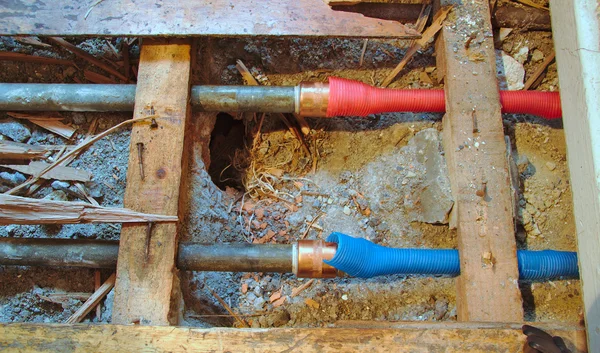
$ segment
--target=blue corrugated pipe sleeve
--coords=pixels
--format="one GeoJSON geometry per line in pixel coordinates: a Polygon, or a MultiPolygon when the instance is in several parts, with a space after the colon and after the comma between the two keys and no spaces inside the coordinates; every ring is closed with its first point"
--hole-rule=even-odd
{"type": "MultiPolygon", "coordinates": [[[[354,277],[367,278],[384,275],[395,274],[447,275],[455,276],[460,274],[460,264],[458,251],[453,249],[413,249],[389,248],[375,244],[365,239],[352,237],[341,233],[334,232],[327,238],[328,242],[338,243],[337,251],[331,260],[324,260],[327,264],[354,277]]],[[[573,252],[555,251],[550,250],[538,251],[519,250],[517,253],[518,257],[520,279],[527,280],[551,279],[560,277],[573,278],[578,278],[578,271],[577,254],[573,252]]]]}

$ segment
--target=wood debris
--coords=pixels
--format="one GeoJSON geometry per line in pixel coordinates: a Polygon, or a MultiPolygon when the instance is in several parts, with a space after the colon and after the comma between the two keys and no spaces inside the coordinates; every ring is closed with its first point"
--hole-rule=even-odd
{"type": "Polygon", "coordinates": [[[48,44],[41,42],[39,38],[34,36],[25,37],[23,36],[16,36],[15,39],[16,40],[21,43],[29,45],[41,47],[46,48],[51,48],[52,46],[48,44]]]}
{"type": "Polygon", "coordinates": [[[64,323],[71,324],[81,322],[85,317],[110,291],[114,287],[116,279],[116,274],[113,273],[102,285],[99,289],[95,291],[89,299],[72,315],[64,323]]]}
{"type": "Polygon", "coordinates": [[[247,322],[231,309],[231,308],[219,295],[206,285],[205,284],[206,287],[209,291],[219,302],[226,310],[231,315],[234,317],[241,327],[245,328],[249,328],[250,327],[247,322]]]}
{"type": "Polygon", "coordinates": [[[44,295],[38,295],[40,299],[57,304],[68,304],[71,299],[75,300],[86,301],[91,297],[92,293],[78,292],[71,292],[69,293],[52,293],[44,295]]]}
{"type": "Polygon", "coordinates": [[[26,187],[35,183],[46,173],[60,165],[66,161],[70,161],[82,151],[97,141],[126,125],[150,119],[157,119],[160,117],[151,115],[151,116],[130,119],[120,123],[105,131],[91,138],[87,138],[75,147],[74,149],[60,157],[37,176],[32,178],[24,183],[15,187],[8,191],[4,194],[11,195],[26,187]]]}
{"type": "MultiPolygon", "coordinates": [[[[100,288],[102,283],[101,282],[101,273],[99,270],[95,270],[94,277],[94,288],[97,292],[100,288]]],[[[96,316],[98,323],[101,319],[101,311],[102,313],[101,307],[101,303],[99,302],[96,307],[96,316]]]]}
{"type": "Polygon", "coordinates": [[[368,39],[365,39],[363,43],[363,46],[361,52],[359,63],[359,67],[362,67],[364,62],[364,57],[365,55],[368,42],[368,39]]]}
{"type": "Polygon", "coordinates": [[[36,63],[50,65],[58,65],[75,66],[74,62],[69,60],[50,58],[19,53],[13,52],[0,51],[0,61],[18,61],[23,62],[36,63]]]}
{"type": "Polygon", "coordinates": [[[542,5],[540,5],[530,0],[516,0],[516,2],[532,7],[539,9],[550,11],[548,10],[550,9],[542,5]]]}
{"type": "Polygon", "coordinates": [[[125,208],[112,208],[92,205],[82,202],[74,202],[56,201],[41,199],[34,199],[3,194],[0,194],[0,225],[19,224],[64,224],[87,223],[135,223],[158,222],[177,222],[178,218],[174,216],[141,213],[125,208]]]}
{"type": "Polygon", "coordinates": [[[125,77],[127,78],[126,83],[130,83],[130,77],[131,67],[129,55],[129,45],[128,43],[125,39],[122,43],[121,50],[123,58],[123,65],[125,77]]]}
{"type": "MultiPolygon", "coordinates": [[[[428,2],[423,3],[419,16],[415,24],[415,29],[421,34],[424,30],[430,15],[432,9],[432,5],[428,2]]],[[[415,44],[415,40],[411,41],[410,46],[414,45],[415,44]]]]}
{"type": "Polygon", "coordinates": [[[539,80],[547,68],[555,58],[555,53],[553,50],[552,53],[545,58],[544,60],[531,76],[529,77],[524,85],[524,90],[535,89],[539,84],[541,80],[539,80]]]}
{"type": "Polygon", "coordinates": [[[290,297],[295,297],[308,288],[314,283],[314,279],[310,279],[310,280],[304,283],[298,287],[292,289],[292,293],[291,293],[290,297]]]}
{"type": "Polygon", "coordinates": [[[419,50],[426,45],[428,41],[434,37],[437,32],[441,29],[446,18],[452,7],[448,6],[439,10],[435,16],[433,22],[422,35],[421,39],[415,41],[413,45],[409,48],[401,61],[385,79],[381,85],[381,87],[386,87],[390,84],[416,53],[419,50]]]}
{"type": "Polygon", "coordinates": [[[287,296],[284,296],[280,298],[272,303],[273,308],[276,308],[284,304],[287,299],[287,296]]]}
{"type": "Polygon", "coordinates": [[[72,53],[81,58],[96,66],[113,75],[125,81],[128,79],[125,76],[115,69],[111,67],[107,64],[96,58],[92,55],[79,48],[63,39],[58,37],[47,37],[50,41],[61,46],[72,53]]]}
{"type": "MultiPolygon", "coordinates": [[[[92,174],[84,170],[74,168],[70,167],[59,166],[39,177],[43,179],[49,179],[67,181],[75,181],[86,182],[91,180],[92,174]]],[[[2,167],[17,171],[27,175],[38,176],[43,170],[47,168],[50,164],[40,161],[33,161],[28,165],[0,165],[2,167]]]]}
{"type": "Polygon", "coordinates": [[[45,158],[50,151],[51,150],[44,146],[31,145],[17,142],[8,141],[0,141],[0,159],[24,160],[41,159],[45,158]]]}
{"type": "Polygon", "coordinates": [[[321,212],[312,219],[310,223],[308,223],[308,225],[305,231],[301,237],[301,239],[305,239],[309,232],[311,228],[312,228],[315,226],[315,222],[325,213],[321,212]]]}
{"type": "MultiPolygon", "coordinates": [[[[300,142],[306,155],[309,156],[310,152],[301,134],[296,127],[290,121],[290,117],[294,115],[279,113],[274,114],[279,117],[282,122],[286,125],[291,134],[297,138],[300,142]]],[[[236,67],[242,76],[247,85],[251,85],[256,86],[260,85],[258,81],[254,77],[250,71],[241,60],[237,60],[236,67]]],[[[311,131],[304,119],[302,119],[305,125],[303,128],[308,131],[311,131]]]]}
{"type": "Polygon", "coordinates": [[[100,204],[93,198],[88,194],[88,192],[82,183],[75,183],[75,187],[80,191],[84,198],[88,200],[91,204],[96,206],[100,206],[100,204]]]}
{"type": "Polygon", "coordinates": [[[65,124],[60,121],[63,117],[57,114],[38,113],[34,114],[28,113],[8,112],[7,115],[19,119],[25,119],[37,125],[61,136],[67,139],[71,139],[77,130],[71,126],[65,124]]]}

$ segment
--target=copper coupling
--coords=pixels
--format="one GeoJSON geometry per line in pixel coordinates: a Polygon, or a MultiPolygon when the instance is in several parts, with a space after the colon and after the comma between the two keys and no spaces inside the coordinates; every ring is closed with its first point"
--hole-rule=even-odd
{"type": "Polygon", "coordinates": [[[333,267],[323,262],[323,260],[331,260],[334,256],[337,250],[337,244],[326,242],[322,240],[301,240],[294,244],[293,255],[293,273],[299,278],[334,278],[337,274],[337,270],[333,267]]]}
{"type": "Polygon", "coordinates": [[[321,82],[303,82],[298,86],[296,86],[295,99],[296,113],[304,117],[327,117],[327,110],[329,99],[329,84],[321,82]]]}

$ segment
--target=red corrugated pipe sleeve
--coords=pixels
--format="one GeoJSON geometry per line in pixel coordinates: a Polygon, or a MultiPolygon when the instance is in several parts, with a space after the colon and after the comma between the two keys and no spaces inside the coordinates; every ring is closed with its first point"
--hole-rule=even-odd
{"type": "MultiPolygon", "coordinates": [[[[378,88],[356,81],[333,77],[329,77],[329,100],[327,108],[327,116],[366,116],[370,114],[389,112],[445,112],[445,99],[443,90],[412,89],[390,89],[378,88]]],[[[500,91],[500,97],[503,113],[515,113],[536,115],[548,119],[560,118],[562,116],[559,92],[525,91],[500,91]]]]}

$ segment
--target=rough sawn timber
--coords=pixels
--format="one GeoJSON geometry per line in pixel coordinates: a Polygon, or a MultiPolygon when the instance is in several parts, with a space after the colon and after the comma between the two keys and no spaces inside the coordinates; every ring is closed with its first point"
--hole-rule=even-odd
{"type": "Polygon", "coordinates": [[[62,1],[27,2],[23,1],[9,2],[0,2],[0,35],[81,36],[193,36],[201,35],[228,36],[272,35],[277,36],[326,36],[420,38],[420,34],[398,22],[366,17],[360,14],[332,10],[323,0],[272,0],[267,2],[260,0],[249,0],[232,2],[228,0],[192,1],[165,0],[158,2],[151,1],[113,0],[98,3],[89,13],[88,17],[84,18],[90,7],[91,2],[85,1],[66,0],[62,1]]]}
{"type": "MultiPolygon", "coordinates": [[[[150,115],[158,116],[156,129],[151,127],[151,121],[138,121],[132,128],[124,206],[142,212],[151,212],[175,216],[179,214],[179,199],[183,165],[184,138],[186,126],[191,109],[189,104],[191,65],[191,40],[148,40],[142,45],[134,111],[134,119],[150,115]],[[142,153],[144,176],[139,172],[138,143],[143,144],[142,153]]],[[[171,301],[172,293],[179,290],[175,262],[178,232],[176,224],[157,224],[155,225],[124,225],[121,232],[112,322],[122,324],[140,323],[147,325],[163,325],[176,324],[179,311],[177,300],[171,301]],[[149,230],[151,238],[146,238],[149,230]]]]}
{"type": "Polygon", "coordinates": [[[510,182],[496,73],[494,46],[487,0],[474,0],[469,2],[441,1],[441,5],[455,5],[442,30],[436,46],[438,66],[445,75],[446,113],[443,119],[443,139],[455,204],[451,218],[457,226],[461,273],[457,280],[457,317],[461,321],[502,322],[517,322],[523,320],[523,312],[521,295],[518,285],[518,270],[510,182]]]}
{"type": "MultiPolygon", "coordinates": [[[[243,329],[221,328],[204,329],[184,327],[129,325],[88,325],[34,324],[0,324],[0,349],[4,352],[67,352],[71,353],[88,352],[170,352],[174,353],[193,352],[317,352],[346,353],[381,352],[482,353],[513,353],[522,351],[526,336],[521,331],[521,324],[483,324],[449,322],[445,323],[423,322],[419,323],[399,323],[387,328],[365,326],[361,323],[345,328],[303,328],[243,329]]],[[[578,326],[543,324],[534,324],[554,335],[562,336],[573,353],[586,352],[584,329],[578,326]]]]}

